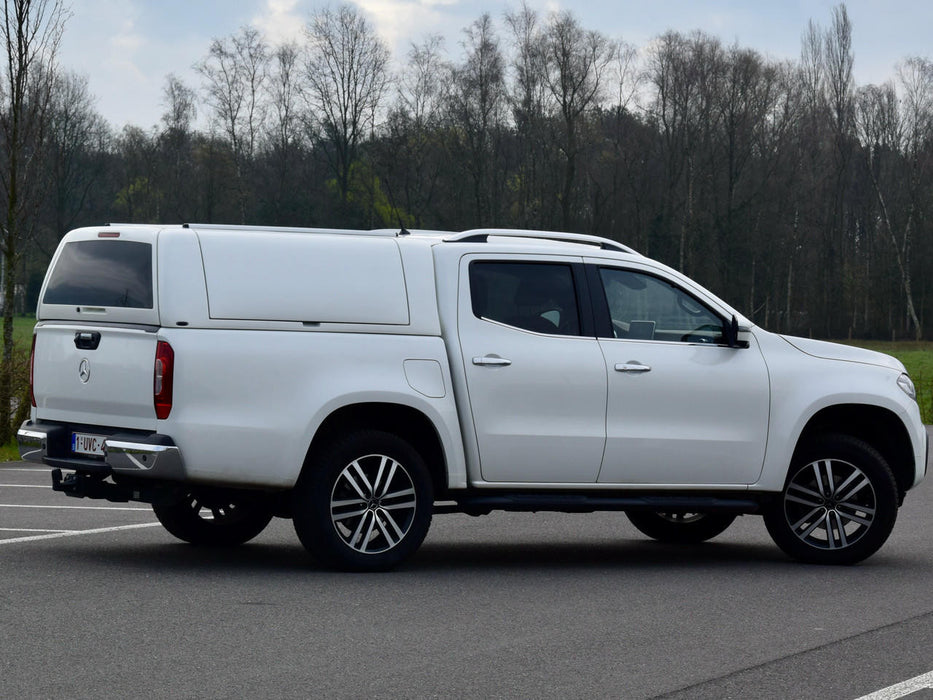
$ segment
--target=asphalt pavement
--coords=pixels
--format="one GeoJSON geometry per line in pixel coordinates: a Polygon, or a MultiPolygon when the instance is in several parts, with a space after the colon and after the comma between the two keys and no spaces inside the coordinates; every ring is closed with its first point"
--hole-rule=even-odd
{"type": "Polygon", "coordinates": [[[814,698],[852,700],[895,686],[872,698],[933,697],[933,540],[930,536],[933,476],[909,493],[890,541],[872,559],[854,567],[819,567],[790,562],[771,542],[759,517],[743,517],[713,542],[689,547],[662,545],[643,538],[620,513],[552,514],[437,515],[422,550],[401,570],[385,574],[342,574],[322,570],[305,555],[288,521],[277,520],[251,544],[231,550],[203,550],[173,540],[145,506],[72,499],[51,491],[48,469],[10,462],[0,465],[0,697],[7,698],[390,698],[814,698]]]}

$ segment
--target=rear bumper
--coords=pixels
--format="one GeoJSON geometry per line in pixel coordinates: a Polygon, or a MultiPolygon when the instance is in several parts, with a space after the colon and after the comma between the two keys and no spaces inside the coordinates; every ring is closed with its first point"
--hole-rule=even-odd
{"type": "MultiPolygon", "coordinates": [[[[114,432],[104,438],[104,457],[85,457],[71,453],[71,435],[75,426],[26,421],[17,432],[17,440],[21,457],[25,460],[44,464],[52,467],[92,473],[114,474],[173,481],[183,481],[186,477],[183,459],[180,450],[168,436],[157,434],[114,432]]],[[[94,427],[93,432],[106,432],[94,427]]]]}

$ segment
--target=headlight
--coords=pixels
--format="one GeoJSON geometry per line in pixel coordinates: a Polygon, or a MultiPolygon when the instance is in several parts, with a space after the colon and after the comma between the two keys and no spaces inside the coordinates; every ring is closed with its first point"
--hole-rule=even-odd
{"type": "Polygon", "coordinates": [[[897,385],[912,399],[916,400],[916,389],[911,379],[906,373],[902,373],[897,380],[897,385]]]}

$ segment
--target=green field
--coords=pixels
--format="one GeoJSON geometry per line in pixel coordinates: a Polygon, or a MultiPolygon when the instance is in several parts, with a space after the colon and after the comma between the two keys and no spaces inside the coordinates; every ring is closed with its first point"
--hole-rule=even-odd
{"type": "MultiPolygon", "coordinates": [[[[20,356],[21,361],[27,359],[30,350],[32,331],[35,324],[35,318],[33,315],[14,317],[14,344],[16,351],[20,356]]],[[[0,445],[0,461],[13,461],[19,459],[18,450],[14,441],[7,445],[0,445]]]]}
{"type": "Polygon", "coordinates": [[[20,345],[24,344],[29,345],[31,341],[32,330],[36,322],[34,315],[27,316],[18,316],[14,317],[14,343],[20,345]]]}
{"type": "Polygon", "coordinates": [[[894,356],[904,364],[917,390],[917,397],[924,423],[928,425],[933,423],[933,342],[927,341],[842,341],[848,344],[885,353],[894,356]]]}

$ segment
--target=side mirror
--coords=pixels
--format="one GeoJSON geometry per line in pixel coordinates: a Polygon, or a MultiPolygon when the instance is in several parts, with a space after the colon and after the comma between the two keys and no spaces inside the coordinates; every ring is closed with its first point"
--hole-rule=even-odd
{"type": "Polygon", "coordinates": [[[728,346],[732,348],[749,348],[749,337],[750,329],[744,327],[740,328],[736,317],[734,314],[730,321],[724,324],[724,335],[728,346]]]}

